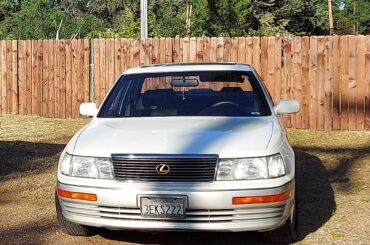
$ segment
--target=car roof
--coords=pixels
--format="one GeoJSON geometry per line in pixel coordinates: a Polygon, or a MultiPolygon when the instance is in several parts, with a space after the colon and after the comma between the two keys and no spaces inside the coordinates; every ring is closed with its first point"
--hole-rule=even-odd
{"type": "Polygon", "coordinates": [[[252,71],[252,67],[248,64],[236,63],[170,63],[166,64],[160,64],[144,65],[139,67],[133,68],[127,70],[123,73],[124,75],[133,74],[156,73],[179,72],[203,71],[252,71]]]}

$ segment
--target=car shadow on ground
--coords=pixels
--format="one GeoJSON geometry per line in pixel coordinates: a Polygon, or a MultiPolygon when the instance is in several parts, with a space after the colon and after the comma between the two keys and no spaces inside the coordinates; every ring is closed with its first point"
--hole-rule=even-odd
{"type": "Polygon", "coordinates": [[[48,167],[56,163],[55,159],[51,160],[50,158],[55,156],[62,151],[65,145],[63,144],[37,143],[39,142],[12,141],[0,141],[0,179],[5,176],[14,173],[18,173],[30,171],[43,168],[48,167]]]}
{"type": "Polygon", "coordinates": [[[335,211],[336,207],[334,192],[331,186],[329,178],[329,173],[319,158],[315,156],[299,150],[295,150],[296,160],[296,181],[298,209],[299,235],[298,240],[302,240],[310,233],[314,232],[326,223],[331,217],[335,211]]]}
{"type": "MultiPolygon", "coordinates": [[[[298,240],[303,240],[309,234],[314,232],[326,223],[330,218],[335,210],[336,206],[334,198],[334,193],[330,185],[328,172],[320,160],[316,156],[300,151],[295,151],[297,164],[296,175],[299,212],[298,211],[299,233],[298,240]]],[[[233,233],[215,232],[163,232],[155,233],[127,231],[112,231],[104,229],[99,229],[97,234],[107,239],[142,244],[211,244],[215,245],[220,244],[266,244],[262,239],[260,233],[256,232],[233,233]]]]}

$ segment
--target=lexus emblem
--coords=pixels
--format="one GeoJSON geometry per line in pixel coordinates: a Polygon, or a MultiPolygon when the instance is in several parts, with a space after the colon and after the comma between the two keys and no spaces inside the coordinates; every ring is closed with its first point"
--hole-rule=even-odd
{"type": "Polygon", "coordinates": [[[168,165],[164,164],[160,164],[156,166],[156,172],[159,174],[168,174],[170,171],[170,167],[168,165]]]}

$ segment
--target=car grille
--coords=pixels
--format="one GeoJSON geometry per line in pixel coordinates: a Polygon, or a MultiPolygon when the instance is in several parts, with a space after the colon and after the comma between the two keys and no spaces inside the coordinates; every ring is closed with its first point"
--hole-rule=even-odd
{"type": "Polygon", "coordinates": [[[218,159],[218,155],[196,155],[192,156],[174,155],[162,155],[150,156],[136,155],[132,156],[126,155],[112,155],[115,179],[123,181],[129,180],[142,181],[176,182],[210,182],[214,180],[216,166],[218,159]],[[168,173],[159,173],[160,166],[167,166],[162,170],[168,170],[168,173]]]}

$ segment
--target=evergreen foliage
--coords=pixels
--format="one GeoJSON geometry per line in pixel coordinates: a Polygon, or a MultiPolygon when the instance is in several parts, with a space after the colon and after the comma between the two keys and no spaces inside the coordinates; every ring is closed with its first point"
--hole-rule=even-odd
{"type": "MultiPolygon", "coordinates": [[[[186,19],[186,5],[192,5],[191,26],[191,36],[248,36],[301,35],[329,35],[328,20],[328,2],[321,0],[148,0],[149,37],[170,37],[187,35],[186,19]]],[[[54,39],[59,32],[59,38],[76,38],[117,37],[136,38],[140,37],[140,0],[0,0],[0,39],[54,39]]],[[[334,29],[334,34],[351,34],[355,32],[362,34],[370,34],[370,0],[332,0],[333,9],[334,29]]]]}

